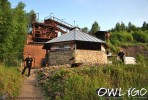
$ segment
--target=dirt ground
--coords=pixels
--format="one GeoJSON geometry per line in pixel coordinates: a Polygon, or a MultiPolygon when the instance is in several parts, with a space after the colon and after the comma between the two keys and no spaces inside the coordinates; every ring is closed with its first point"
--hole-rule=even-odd
{"type": "MultiPolygon", "coordinates": [[[[130,56],[135,57],[139,54],[141,54],[147,56],[148,56],[148,51],[144,46],[140,46],[136,45],[138,46],[134,46],[124,47],[122,48],[125,53],[126,56],[130,56]]],[[[147,46],[148,46],[148,45],[147,44],[147,46]]]]}
{"type": "MultiPolygon", "coordinates": [[[[44,92],[41,87],[38,87],[35,85],[37,81],[37,75],[33,72],[38,69],[33,69],[32,68],[30,77],[28,77],[24,75],[25,78],[24,79],[22,87],[20,90],[20,94],[18,98],[18,100],[46,100],[45,97],[44,92]]],[[[25,71],[28,72],[28,70],[25,71]]]]}

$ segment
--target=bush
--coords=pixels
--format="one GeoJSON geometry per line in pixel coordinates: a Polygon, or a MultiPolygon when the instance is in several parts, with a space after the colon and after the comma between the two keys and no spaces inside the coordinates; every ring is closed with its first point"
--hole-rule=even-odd
{"type": "Polygon", "coordinates": [[[7,95],[11,97],[17,97],[19,94],[19,90],[21,86],[22,78],[19,72],[18,67],[5,67],[1,65],[0,66],[0,97],[4,95],[7,95]]]}
{"type": "Polygon", "coordinates": [[[137,31],[132,34],[133,37],[136,42],[147,43],[148,41],[148,31],[143,31],[139,30],[141,31],[137,31]]]}
{"type": "Polygon", "coordinates": [[[132,43],[133,42],[133,38],[131,34],[126,31],[122,31],[120,32],[115,32],[111,33],[111,39],[110,40],[113,45],[118,44],[116,45],[120,45],[122,43],[132,43]]]}
{"type": "Polygon", "coordinates": [[[139,54],[136,58],[138,62],[139,63],[143,65],[148,65],[148,57],[141,54],[139,54]]]}

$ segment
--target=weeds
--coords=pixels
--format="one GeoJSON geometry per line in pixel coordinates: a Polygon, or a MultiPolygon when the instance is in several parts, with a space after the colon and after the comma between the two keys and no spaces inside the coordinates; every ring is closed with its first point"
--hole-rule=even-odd
{"type": "Polygon", "coordinates": [[[49,96],[51,100],[53,99],[60,100],[58,99],[71,100],[105,100],[105,98],[98,97],[96,91],[96,89],[103,87],[108,88],[121,88],[125,91],[130,88],[133,87],[139,89],[144,88],[148,89],[148,85],[147,87],[148,81],[148,67],[138,64],[136,65],[115,65],[97,66],[93,66],[89,67],[87,66],[76,68],[62,68],[58,70],[55,70],[55,73],[50,74],[50,78],[44,82],[44,85],[47,90],[48,96],[49,96]]]}
{"type": "Polygon", "coordinates": [[[0,66],[0,97],[4,96],[2,95],[7,95],[7,96],[15,98],[16,97],[19,95],[19,90],[21,86],[22,80],[22,78],[19,72],[18,67],[5,67],[1,65],[0,66]]]}

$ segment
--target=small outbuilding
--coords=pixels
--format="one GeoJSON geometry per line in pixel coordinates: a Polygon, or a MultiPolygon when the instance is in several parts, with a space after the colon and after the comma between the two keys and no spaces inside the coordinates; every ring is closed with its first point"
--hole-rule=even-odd
{"type": "Polygon", "coordinates": [[[50,66],[56,65],[73,64],[77,64],[79,63],[87,65],[87,64],[91,65],[95,64],[106,64],[107,62],[107,56],[106,51],[105,49],[106,45],[105,41],[102,40],[88,34],[81,31],[77,29],[73,29],[73,30],[65,34],[60,36],[60,37],[55,38],[49,41],[44,44],[43,49],[46,49],[46,61],[49,67],[50,66]]]}

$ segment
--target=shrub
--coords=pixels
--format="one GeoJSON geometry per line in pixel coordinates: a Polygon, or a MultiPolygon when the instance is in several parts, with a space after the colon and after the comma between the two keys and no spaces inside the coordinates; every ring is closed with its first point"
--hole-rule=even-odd
{"type": "Polygon", "coordinates": [[[138,62],[139,63],[143,65],[148,65],[148,61],[147,63],[148,59],[148,57],[143,55],[139,54],[136,58],[138,62]]]}
{"type": "Polygon", "coordinates": [[[122,43],[129,43],[133,42],[133,38],[131,34],[126,31],[120,31],[122,32],[117,32],[111,33],[111,39],[110,39],[112,44],[114,45],[115,44],[120,45],[122,43]]]}
{"type": "Polygon", "coordinates": [[[137,31],[132,34],[133,37],[136,42],[147,43],[148,41],[148,31],[143,31],[139,30],[141,31],[137,31]]]}
{"type": "Polygon", "coordinates": [[[13,97],[17,97],[19,93],[19,90],[21,86],[22,78],[19,72],[18,67],[5,67],[1,65],[0,66],[0,96],[5,95],[7,94],[8,96],[13,97]]]}

